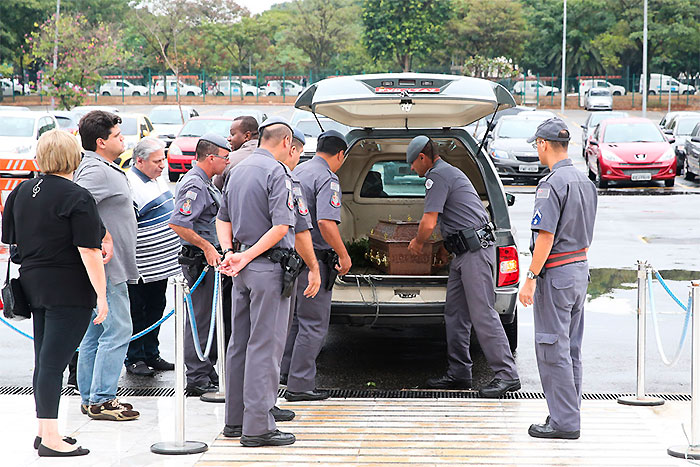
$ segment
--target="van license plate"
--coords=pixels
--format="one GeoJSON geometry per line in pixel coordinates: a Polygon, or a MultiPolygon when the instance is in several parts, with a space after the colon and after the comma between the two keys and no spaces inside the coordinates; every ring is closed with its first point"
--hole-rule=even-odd
{"type": "Polygon", "coordinates": [[[519,170],[520,172],[537,173],[539,169],[540,168],[536,165],[520,165],[519,170]]]}
{"type": "Polygon", "coordinates": [[[636,173],[631,175],[631,181],[649,181],[653,178],[652,177],[651,173],[636,173]]]}

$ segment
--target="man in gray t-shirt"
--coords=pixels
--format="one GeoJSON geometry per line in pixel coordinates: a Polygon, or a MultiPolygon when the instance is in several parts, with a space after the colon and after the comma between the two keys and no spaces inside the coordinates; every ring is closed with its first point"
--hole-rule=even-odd
{"type": "Polygon", "coordinates": [[[124,150],[123,137],[119,126],[121,119],[116,115],[102,111],[93,111],[82,117],[79,126],[82,143],[85,153],[80,165],[74,175],[74,182],[88,190],[95,198],[100,216],[107,230],[103,246],[107,284],[108,315],[103,323],[90,325],[81,343],[78,361],[78,387],[82,398],[81,408],[91,419],[121,421],[137,419],[140,414],[129,404],[120,404],[116,397],[117,385],[132,333],[132,327],[127,282],[136,282],[139,277],[136,261],[136,247],[137,225],[132,196],[127,176],[114,161],[124,150]]]}

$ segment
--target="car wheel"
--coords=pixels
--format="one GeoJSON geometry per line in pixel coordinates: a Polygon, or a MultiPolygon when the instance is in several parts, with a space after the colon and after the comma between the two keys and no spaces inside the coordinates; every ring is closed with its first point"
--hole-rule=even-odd
{"type": "Polygon", "coordinates": [[[675,184],[675,177],[673,178],[664,180],[664,183],[665,187],[673,187],[675,184]]]}
{"type": "Polygon", "coordinates": [[[164,95],[164,92],[160,91],[156,93],[159,97],[160,96],[164,95]]]}
{"type": "Polygon", "coordinates": [[[110,93],[105,91],[106,92],[102,92],[102,96],[108,96],[112,95],[110,93]]]}
{"type": "Polygon", "coordinates": [[[224,96],[224,93],[220,91],[216,93],[216,96],[224,96]]]}
{"type": "Polygon", "coordinates": [[[509,346],[512,353],[517,349],[518,341],[518,320],[517,307],[515,308],[514,317],[512,323],[503,325],[506,336],[508,340],[509,346]]]}
{"type": "Polygon", "coordinates": [[[185,95],[189,96],[193,96],[195,95],[194,92],[190,91],[185,95]]]}
{"type": "Polygon", "coordinates": [[[14,93],[15,96],[19,96],[21,95],[21,91],[19,91],[15,90],[14,93]]]}
{"type": "Polygon", "coordinates": [[[603,189],[608,188],[608,181],[603,179],[600,165],[598,162],[597,167],[597,171],[598,171],[597,175],[595,179],[595,183],[597,187],[603,189]]]}
{"type": "Polygon", "coordinates": [[[253,96],[255,95],[251,92],[248,92],[244,95],[247,96],[253,96]]]}
{"type": "Polygon", "coordinates": [[[139,91],[134,91],[132,94],[132,96],[139,96],[141,95],[139,91]]]}
{"type": "Polygon", "coordinates": [[[695,174],[689,170],[689,166],[687,158],[687,156],[684,161],[684,176],[685,180],[691,181],[695,179],[696,175],[697,174],[695,174]]]}
{"type": "Polygon", "coordinates": [[[176,182],[179,180],[180,174],[179,172],[171,172],[169,171],[168,173],[168,177],[171,182],[176,182]]]}
{"type": "Polygon", "coordinates": [[[274,92],[270,92],[266,95],[269,96],[276,96],[276,93],[274,92]]]}
{"type": "Polygon", "coordinates": [[[651,90],[650,90],[648,94],[651,96],[655,95],[656,93],[655,91],[651,90]]]}
{"type": "Polygon", "coordinates": [[[613,91],[613,96],[620,96],[621,94],[621,92],[619,91],[615,91],[614,93],[613,91]]]}

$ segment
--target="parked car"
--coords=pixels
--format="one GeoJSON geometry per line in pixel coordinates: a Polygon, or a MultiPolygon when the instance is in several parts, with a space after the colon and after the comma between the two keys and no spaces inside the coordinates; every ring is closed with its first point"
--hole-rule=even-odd
{"type": "Polygon", "coordinates": [[[255,87],[246,83],[242,83],[238,80],[219,80],[207,93],[218,96],[236,96],[240,97],[241,93],[241,86],[244,96],[255,96],[258,92],[258,88],[255,87]]]}
{"type": "Polygon", "coordinates": [[[13,95],[18,96],[23,94],[23,89],[25,95],[30,95],[30,90],[29,85],[25,84],[24,87],[22,85],[16,78],[12,80],[8,78],[0,78],[0,82],[1,94],[4,96],[11,96],[13,95]]]}
{"type": "Polygon", "coordinates": [[[294,126],[305,135],[304,154],[302,157],[305,159],[311,158],[316,152],[318,136],[324,131],[330,130],[334,130],[338,131],[344,135],[351,131],[351,128],[334,120],[319,115],[318,122],[314,117],[297,119],[294,126]]]}
{"type": "Polygon", "coordinates": [[[501,118],[508,115],[515,115],[526,112],[536,111],[536,107],[531,107],[516,105],[517,106],[500,110],[494,114],[492,113],[466,126],[465,128],[479,143],[482,139],[490,122],[493,123],[492,130],[501,118]]]}
{"type": "Polygon", "coordinates": [[[71,111],[67,111],[51,111],[50,113],[55,117],[57,122],[60,129],[68,132],[74,135],[78,135],[78,126],[80,118],[75,112],[71,111]]]}
{"type": "Polygon", "coordinates": [[[23,106],[2,105],[0,105],[0,111],[30,111],[31,109],[27,107],[23,106]]]}
{"type": "MultiPolygon", "coordinates": [[[[694,94],[696,90],[694,86],[681,83],[677,80],[667,75],[655,73],[651,73],[649,76],[649,82],[648,95],[655,95],[659,93],[670,93],[690,94],[694,94]]],[[[644,88],[644,83],[640,75],[640,90],[644,88]]]]}
{"type": "Polygon", "coordinates": [[[524,94],[530,97],[539,95],[540,96],[551,96],[552,94],[556,94],[560,92],[559,88],[553,86],[549,86],[535,80],[529,80],[525,81],[520,81],[516,82],[512,90],[513,94],[523,95],[524,94]]]}
{"type": "MultiPolygon", "coordinates": [[[[361,245],[380,219],[420,219],[423,213],[425,182],[411,172],[404,155],[412,137],[423,134],[434,139],[440,156],[463,171],[470,178],[496,228],[497,246],[497,262],[494,270],[495,304],[513,349],[517,344],[517,324],[516,301],[519,278],[518,255],[507,207],[506,194],[490,159],[483,150],[477,154],[478,144],[463,127],[492,112],[496,107],[507,108],[515,105],[513,98],[502,85],[481,79],[450,75],[402,73],[348,76],[322,80],[309,86],[296,100],[295,107],[322,115],[353,128],[346,136],[349,145],[344,165],[337,172],[343,190],[340,231],[344,241],[361,245]],[[417,179],[416,183],[391,183],[382,179],[389,165],[407,177],[417,179]]],[[[446,293],[447,269],[443,268],[429,275],[421,276],[390,275],[371,266],[356,264],[347,275],[337,278],[333,288],[331,322],[358,325],[420,325],[444,322],[444,305],[446,293]]]]}
{"type": "MultiPolygon", "coordinates": [[[[58,126],[54,116],[44,111],[2,111],[0,115],[0,159],[22,159],[31,160],[35,159],[37,141],[42,134],[58,126]]],[[[32,171],[24,169],[24,164],[18,164],[17,170],[3,171],[1,175],[18,176],[31,176],[32,171]]]]}
{"type": "Polygon", "coordinates": [[[487,151],[501,179],[508,179],[514,181],[536,181],[549,172],[548,168],[540,163],[537,152],[527,140],[533,135],[541,122],[551,117],[547,113],[543,115],[539,112],[525,112],[520,114],[501,117],[494,129],[487,137],[487,151]]]}
{"type": "Polygon", "coordinates": [[[587,162],[589,177],[601,188],[606,188],[611,181],[624,181],[641,182],[655,180],[663,180],[666,187],[675,186],[676,162],[675,151],[657,125],[646,118],[613,118],[605,120],[597,126],[588,142],[587,153],[587,162]]]}
{"type": "Polygon", "coordinates": [[[188,106],[168,105],[161,105],[152,109],[148,116],[149,119],[154,128],[154,132],[166,145],[167,150],[170,145],[182,128],[185,122],[194,117],[199,115],[197,111],[192,107],[188,106]]]}
{"type": "Polygon", "coordinates": [[[116,114],[119,114],[119,110],[117,107],[105,106],[94,106],[89,105],[85,106],[77,106],[71,109],[71,113],[75,114],[79,121],[84,115],[92,111],[96,110],[100,110],[116,114]]]}
{"type": "Polygon", "coordinates": [[[146,136],[158,136],[153,133],[154,128],[150,120],[145,114],[137,113],[128,113],[124,114],[120,114],[122,121],[120,125],[121,133],[124,138],[125,151],[119,156],[120,160],[119,165],[126,170],[131,167],[131,160],[134,148],[141,139],[146,136]]]}
{"type": "Polygon", "coordinates": [[[144,86],[134,84],[126,80],[116,79],[111,79],[100,86],[99,93],[103,96],[119,96],[123,95],[128,96],[135,96],[148,95],[148,88],[144,86]]]}
{"type": "Polygon", "coordinates": [[[250,106],[241,106],[226,110],[223,114],[223,116],[228,117],[236,118],[236,117],[248,115],[254,117],[257,121],[259,125],[268,118],[267,114],[257,109],[250,108],[250,106]]]}
{"type": "Polygon", "coordinates": [[[592,135],[594,128],[601,122],[610,118],[623,118],[628,117],[628,113],[620,111],[603,111],[599,112],[590,112],[584,124],[581,125],[582,129],[582,148],[584,159],[586,156],[586,152],[589,136],[592,135]]]}
{"type": "Polygon", "coordinates": [[[206,116],[202,117],[194,117],[187,121],[169,148],[167,156],[167,163],[170,180],[174,182],[178,180],[180,176],[192,168],[192,161],[195,156],[196,145],[200,137],[206,133],[213,132],[225,137],[230,136],[230,127],[235,117],[211,116],[206,116]]]}
{"type": "Polygon", "coordinates": [[[284,96],[298,96],[304,89],[301,85],[295,82],[287,80],[284,81],[280,80],[272,80],[267,82],[265,86],[261,88],[263,95],[270,96],[279,96],[283,95],[283,82],[284,84],[284,96]]]}
{"type": "Polygon", "coordinates": [[[674,148],[677,160],[677,171],[679,175],[683,174],[685,166],[685,143],[695,127],[700,121],[700,113],[686,112],[675,115],[669,122],[668,128],[663,130],[665,134],[669,137],[671,143],[674,148]]]}
{"type": "Polygon", "coordinates": [[[694,180],[700,173],[700,124],[697,124],[685,142],[684,174],[686,180],[694,180]]]}
{"type": "MultiPolygon", "coordinates": [[[[202,96],[202,90],[200,87],[186,84],[182,82],[178,82],[174,80],[168,79],[167,82],[167,91],[168,95],[174,96],[178,95],[183,96],[185,95],[190,96],[202,96]]],[[[152,92],[157,95],[164,95],[165,91],[164,92],[163,80],[160,79],[155,82],[152,92]]]]}
{"type": "Polygon", "coordinates": [[[584,101],[584,108],[587,110],[612,110],[613,106],[613,98],[611,93],[608,89],[602,88],[591,88],[586,93],[584,101]]]}
{"type": "Polygon", "coordinates": [[[606,80],[602,79],[584,79],[579,82],[579,95],[583,96],[589,89],[596,88],[603,88],[609,90],[613,96],[618,96],[626,94],[626,89],[622,86],[613,84],[606,80]]]}

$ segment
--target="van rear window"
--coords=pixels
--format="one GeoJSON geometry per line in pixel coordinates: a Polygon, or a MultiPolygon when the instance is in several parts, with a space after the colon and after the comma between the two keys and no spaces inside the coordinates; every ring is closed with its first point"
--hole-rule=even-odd
{"type": "Polygon", "coordinates": [[[366,176],[361,189],[360,197],[365,198],[389,198],[402,197],[421,198],[425,196],[425,179],[419,176],[411,170],[410,165],[404,161],[382,161],[374,164],[366,176]]]}

